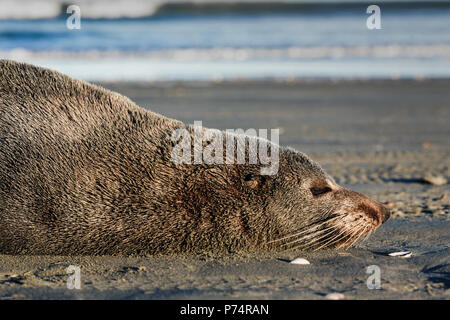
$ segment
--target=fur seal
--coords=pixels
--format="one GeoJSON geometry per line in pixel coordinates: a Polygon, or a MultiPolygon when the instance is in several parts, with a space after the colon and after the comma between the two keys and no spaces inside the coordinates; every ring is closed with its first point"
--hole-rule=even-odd
{"type": "Polygon", "coordinates": [[[170,138],[175,129],[194,129],[183,123],[143,109],[124,96],[50,70],[25,64],[0,59],[0,252],[6,254],[99,255],[140,255],[196,253],[219,253],[266,250],[339,248],[351,245],[359,238],[369,235],[390,216],[387,208],[363,195],[341,187],[316,163],[303,154],[290,148],[279,148],[278,173],[271,175],[260,175],[259,164],[181,164],[170,161],[175,142],[170,138]]]}

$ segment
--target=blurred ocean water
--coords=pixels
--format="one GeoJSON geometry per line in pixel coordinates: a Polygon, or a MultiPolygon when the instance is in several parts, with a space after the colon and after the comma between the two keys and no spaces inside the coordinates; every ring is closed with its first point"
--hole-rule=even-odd
{"type": "Polygon", "coordinates": [[[450,6],[438,5],[381,8],[381,30],[369,30],[365,24],[368,16],[365,3],[355,6],[339,8],[327,7],[317,10],[282,10],[207,12],[185,12],[177,10],[139,18],[83,18],[83,10],[81,18],[81,29],[70,30],[65,26],[68,15],[42,19],[0,19],[0,57],[28,62],[52,68],[79,78],[90,80],[171,80],[247,78],[326,77],[340,78],[357,77],[367,78],[400,77],[450,77],[450,6]]]}

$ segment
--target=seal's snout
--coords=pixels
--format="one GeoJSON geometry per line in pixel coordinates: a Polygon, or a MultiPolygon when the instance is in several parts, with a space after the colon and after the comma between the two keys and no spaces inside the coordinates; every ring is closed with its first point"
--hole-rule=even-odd
{"type": "Polygon", "coordinates": [[[373,208],[376,210],[376,219],[378,223],[378,227],[379,226],[384,223],[388,220],[391,214],[391,213],[390,209],[381,203],[377,201],[372,201],[373,208]]]}
{"type": "Polygon", "coordinates": [[[383,206],[382,207],[382,223],[386,222],[389,218],[391,214],[390,210],[387,207],[383,206]]]}
{"type": "Polygon", "coordinates": [[[364,213],[364,215],[374,222],[376,228],[388,220],[391,214],[390,210],[380,202],[373,200],[366,196],[360,193],[351,191],[349,190],[345,190],[345,193],[352,202],[356,203],[356,211],[364,213]]]}

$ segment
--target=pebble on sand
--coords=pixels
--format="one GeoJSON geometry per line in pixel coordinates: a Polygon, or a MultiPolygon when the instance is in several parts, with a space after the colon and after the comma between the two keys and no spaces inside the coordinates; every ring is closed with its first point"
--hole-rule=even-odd
{"type": "Polygon", "coordinates": [[[428,141],[426,141],[422,143],[422,148],[427,149],[429,149],[431,147],[431,143],[428,141]]]}
{"type": "Polygon", "coordinates": [[[396,203],[392,201],[387,201],[389,202],[385,202],[385,206],[389,207],[393,207],[397,204],[396,203]]]}
{"type": "Polygon", "coordinates": [[[309,261],[303,258],[297,258],[289,262],[292,264],[307,265],[311,264],[310,263],[309,261]]]}

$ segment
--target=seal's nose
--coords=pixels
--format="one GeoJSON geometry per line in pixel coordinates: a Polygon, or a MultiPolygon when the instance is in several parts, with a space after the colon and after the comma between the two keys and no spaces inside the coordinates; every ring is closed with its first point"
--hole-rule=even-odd
{"type": "Polygon", "coordinates": [[[384,205],[382,208],[382,223],[386,222],[389,218],[391,214],[390,210],[386,207],[384,205]]]}

